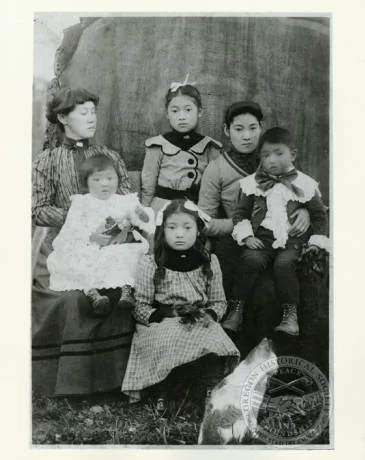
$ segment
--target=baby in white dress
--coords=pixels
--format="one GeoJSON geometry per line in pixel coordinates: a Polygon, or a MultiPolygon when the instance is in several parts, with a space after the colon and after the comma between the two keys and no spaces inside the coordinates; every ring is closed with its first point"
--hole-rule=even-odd
{"type": "Polygon", "coordinates": [[[145,237],[155,231],[153,209],[142,207],[136,193],[125,195],[116,194],[119,178],[112,160],[103,155],[95,155],[86,160],[82,165],[81,172],[89,193],[73,195],[71,199],[71,205],[64,225],[53,243],[54,250],[48,258],[47,263],[50,274],[50,288],[56,291],[72,290],[77,289],[83,290],[91,302],[95,314],[105,315],[110,309],[109,297],[99,294],[98,289],[122,287],[118,305],[123,307],[135,303],[132,295],[137,267],[140,257],[148,252],[149,244],[145,237]]]}

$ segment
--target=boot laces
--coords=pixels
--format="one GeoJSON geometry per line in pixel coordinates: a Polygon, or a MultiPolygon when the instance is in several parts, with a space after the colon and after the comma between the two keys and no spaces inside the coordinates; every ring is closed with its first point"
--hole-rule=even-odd
{"type": "Polygon", "coordinates": [[[240,301],[238,300],[235,300],[231,301],[231,310],[232,312],[236,312],[240,310],[240,301]]]}
{"type": "Polygon", "coordinates": [[[124,296],[128,296],[128,297],[133,295],[133,289],[131,285],[125,285],[124,287],[123,285],[122,291],[122,295],[124,296]]]}
{"type": "Polygon", "coordinates": [[[282,323],[288,323],[292,321],[295,321],[297,317],[296,313],[296,309],[294,305],[285,305],[284,308],[283,314],[282,323]]]}

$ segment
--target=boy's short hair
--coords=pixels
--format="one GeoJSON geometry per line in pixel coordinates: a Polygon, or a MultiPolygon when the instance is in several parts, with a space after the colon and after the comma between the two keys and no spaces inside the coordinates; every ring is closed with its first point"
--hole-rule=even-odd
{"type": "Polygon", "coordinates": [[[290,148],[293,148],[293,139],[290,131],[284,128],[278,127],[273,127],[275,128],[268,129],[261,137],[258,150],[260,152],[262,148],[265,143],[276,144],[283,144],[290,148]]]}

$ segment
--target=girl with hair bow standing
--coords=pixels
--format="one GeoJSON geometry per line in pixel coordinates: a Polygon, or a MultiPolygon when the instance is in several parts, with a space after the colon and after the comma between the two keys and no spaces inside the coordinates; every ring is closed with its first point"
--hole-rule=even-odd
{"type": "Polygon", "coordinates": [[[142,173],[142,186],[141,201],[144,206],[151,206],[156,213],[167,201],[186,197],[196,203],[198,201],[201,178],[203,173],[209,162],[219,156],[222,148],[222,144],[208,136],[204,136],[196,131],[202,111],[202,103],[200,93],[193,83],[188,83],[189,73],[183,83],[172,83],[165,97],[166,116],[172,129],[170,132],[147,139],[145,143],[146,151],[142,173]]]}

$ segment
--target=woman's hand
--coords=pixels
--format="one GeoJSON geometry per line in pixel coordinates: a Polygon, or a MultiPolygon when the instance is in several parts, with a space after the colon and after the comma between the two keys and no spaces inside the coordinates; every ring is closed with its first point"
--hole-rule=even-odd
{"type": "Polygon", "coordinates": [[[295,218],[295,220],[291,226],[290,230],[289,231],[289,235],[293,237],[296,236],[302,236],[308,229],[310,225],[310,219],[309,212],[304,208],[299,208],[291,214],[290,219],[295,218]]]}
{"type": "Polygon", "coordinates": [[[263,249],[264,247],[264,245],[262,241],[258,238],[252,236],[248,236],[244,241],[245,245],[250,249],[263,249]]]}
{"type": "Polygon", "coordinates": [[[111,236],[96,232],[94,232],[90,235],[89,240],[91,242],[93,242],[97,244],[101,247],[103,247],[109,244],[111,237],[111,236]]]}

